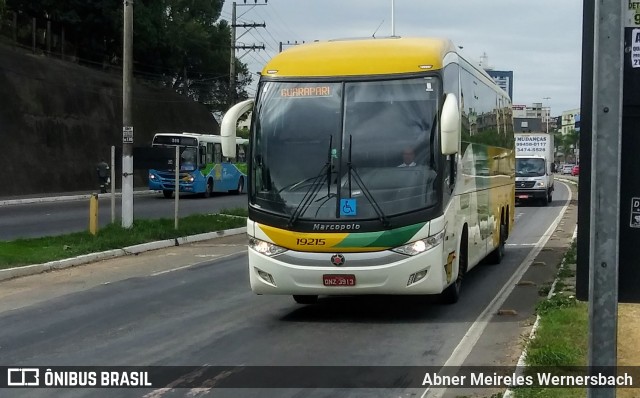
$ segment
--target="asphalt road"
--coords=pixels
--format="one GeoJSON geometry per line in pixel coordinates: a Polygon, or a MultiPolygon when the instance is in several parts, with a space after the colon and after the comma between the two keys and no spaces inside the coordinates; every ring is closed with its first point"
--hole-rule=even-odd
{"type": "MultiPolygon", "coordinates": [[[[102,272],[97,266],[80,267],[72,272],[80,276],[65,276],[55,293],[48,294],[46,289],[38,290],[56,273],[4,286],[17,291],[0,302],[0,365],[67,366],[94,365],[284,365],[297,367],[310,365],[345,366],[442,366],[452,355],[458,344],[559,214],[569,194],[565,185],[558,184],[552,205],[545,207],[522,206],[517,208],[517,228],[509,239],[506,256],[502,264],[496,266],[480,265],[469,273],[464,282],[461,300],[453,306],[442,305],[432,300],[382,297],[321,298],[317,306],[300,306],[287,296],[255,296],[249,289],[244,236],[236,237],[237,254],[210,261],[205,258],[215,250],[201,246],[198,262],[189,260],[190,254],[164,251],[149,255],[148,265],[168,260],[175,271],[144,273],[138,265],[137,273],[91,284],[89,280],[102,272]]],[[[321,397],[349,396],[420,397],[424,390],[403,388],[367,390],[297,389],[293,380],[291,389],[212,389],[206,386],[192,389],[93,389],[15,389],[0,391],[2,397],[144,397],[153,398],[182,396],[197,397],[321,397]]],[[[510,336],[488,336],[485,349],[493,351],[496,338],[520,340],[519,331],[510,336]]],[[[133,259],[112,260],[103,270],[124,269],[125,262],[133,259]]],[[[149,197],[149,203],[170,203],[149,197]]],[[[285,379],[289,376],[284,373],[276,376],[285,379]]],[[[213,198],[211,203],[227,198],[213,198]]]]}
{"type": "MultiPolygon", "coordinates": [[[[11,240],[19,238],[25,238],[57,235],[87,230],[89,217],[89,199],[58,202],[22,204],[0,206],[0,240],[11,240]]],[[[193,214],[201,214],[214,213],[224,209],[247,207],[247,195],[216,194],[210,198],[201,198],[194,195],[181,195],[179,202],[179,213],[181,217],[193,214]]],[[[174,209],[175,203],[173,199],[166,199],[160,194],[134,195],[134,219],[168,218],[173,219],[175,213],[174,209]]],[[[100,225],[104,226],[111,222],[111,198],[105,195],[99,198],[99,217],[100,225]]],[[[116,223],[120,223],[121,217],[120,209],[121,205],[120,198],[116,198],[116,223]]]]}

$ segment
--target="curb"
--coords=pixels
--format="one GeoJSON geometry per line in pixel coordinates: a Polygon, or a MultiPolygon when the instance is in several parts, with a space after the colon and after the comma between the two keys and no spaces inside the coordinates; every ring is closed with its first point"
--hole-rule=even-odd
{"type": "Polygon", "coordinates": [[[102,260],[130,255],[134,255],[149,251],[203,241],[227,236],[238,235],[246,233],[246,227],[237,228],[194,235],[177,238],[151,242],[130,246],[120,249],[114,249],[106,251],[81,255],[76,257],[21,267],[17,267],[0,270],[0,281],[8,280],[19,277],[33,275],[59,269],[67,268],[90,263],[102,260]]]}
{"type": "MultiPolygon", "coordinates": [[[[523,374],[526,367],[525,361],[527,356],[527,346],[525,345],[516,365],[516,369],[514,373],[519,376],[523,374]]],[[[527,342],[531,342],[535,338],[536,332],[539,326],[540,319],[541,319],[540,315],[537,315],[528,338],[527,337],[527,342]]],[[[556,277],[553,282],[550,289],[546,299],[548,300],[555,295],[555,288],[558,281],[560,277],[556,277]]],[[[502,397],[505,398],[512,398],[514,393],[512,389],[508,388],[504,393],[502,397]]],[[[571,243],[575,242],[577,235],[577,225],[573,234],[571,243]]],[[[563,257],[559,270],[565,266],[565,260],[563,257]]]]}
{"type": "Polygon", "coordinates": [[[578,181],[562,178],[556,178],[556,180],[563,182],[572,184],[577,186],[578,185],[578,181]]]}
{"type": "MultiPolygon", "coordinates": [[[[7,206],[24,204],[45,203],[60,202],[77,200],[88,199],[94,194],[88,193],[90,194],[70,195],[65,196],[45,197],[17,199],[0,200],[0,207],[7,206]]],[[[159,191],[145,190],[142,191],[134,191],[134,196],[141,195],[147,195],[152,194],[159,191]]],[[[106,198],[110,197],[110,193],[100,193],[98,198],[106,198]]],[[[120,197],[123,195],[119,192],[114,194],[116,197],[120,197]]]]}

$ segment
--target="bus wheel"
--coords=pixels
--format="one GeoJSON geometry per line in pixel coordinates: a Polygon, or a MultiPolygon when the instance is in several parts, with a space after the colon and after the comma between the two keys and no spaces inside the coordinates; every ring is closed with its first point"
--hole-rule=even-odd
{"type": "Polygon", "coordinates": [[[455,282],[446,288],[440,295],[441,301],[445,304],[455,304],[459,300],[462,281],[465,275],[467,269],[468,259],[467,252],[468,248],[467,241],[467,232],[465,228],[463,233],[459,251],[458,268],[458,274],[455,282]]]}
{"type": "Polygon", "coordinates": [[[504,257],[505,251],[505,246],[507,235],[507,226],[501,223],[499,233],[500,239],[498,247],[495,248],[493,252],[489,254],[488,258],[489,264],[500,264],[504,257]]]}
{"type": "Polygon", "coordinates": [[[164,198],[171,199],[173,195],[173,191],[169,190],[163,190],[163,194],[164,198]]]}
{"type": "Polygon", "coordinates": [[[213,182],[212,180],[208,180],[206,189],[204,193],[203,194],[204,197],[207,198],[211,197],[213,190],[213,182]]]}
{"type": "Polygon", "coordinates": [[[318,296],[316,295],[293,295],[293,299],[299,304],[314,304],[318,301],[318,296]]]}
{"type": "Polygon", "coordinates": [[[237,189],[236,190],[232,190],[232,193],[239,195],[243,193],[244,189],[244,180],[242,176],[239,180],[237,189]]]}

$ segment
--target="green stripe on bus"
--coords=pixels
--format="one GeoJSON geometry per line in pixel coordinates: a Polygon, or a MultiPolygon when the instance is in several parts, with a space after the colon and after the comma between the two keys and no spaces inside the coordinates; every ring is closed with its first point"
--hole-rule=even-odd
{"type": "Polygon", "coordinates": [[[420,223],[391,230],[379,232],[361,233],[350,233],[347,237],[334,247],[394,247],[402,245],[409,242],[409,240],[427,223],[420,223]]]}

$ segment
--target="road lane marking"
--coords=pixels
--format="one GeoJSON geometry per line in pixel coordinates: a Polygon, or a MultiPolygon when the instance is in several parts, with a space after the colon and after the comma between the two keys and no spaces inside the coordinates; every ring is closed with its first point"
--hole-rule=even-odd
{"type": "Polygon", "coordinates": [[[156,272],[149,275],[151,277],[160,275],[180,270],[189,268],[194,266],[208,263],[212,261],[213,260],[217,260],[226,258],[232,256],[237,255],[243,252],[237,252],[233,253],[230,253],[225,255],[219,256],[214,259],[209,258],[209,259],[178,267],[166,270],[156,272]]]}
{"type": "MultiPolygon", "coordinates": [[[[552,235],[567,209],[572,200],[572,193],[570,188],[566,184],[562,183],[569,192],[569,196],[558,215],[546,231],[541,237],[536,245],[529,253],[509,280],[503,286],[486,308],[477,318],[465,334],[448,359],[443,366],[445,368],[450,367],[454,368],[461,367],[468,356],[471,352],[482,335],[494,314],[498,311],[514,289],[517,283],[523,276],[552,235]]],[[[448,388],[436,388],[432,389],[428,387],[421,396],[421,398],[441,398],[448,388]]]]}
{"type": "Polygon", "coordinates": [[[167,386],[163,388],[157,389],[143,396],[143,398],[160,398],[168,392],[174,391],[176,387],[184,383],[192,382],[203,374],[206,369],[207,364],[189,373],[183,375],[177,379],[167,384],[167,386]]]}

